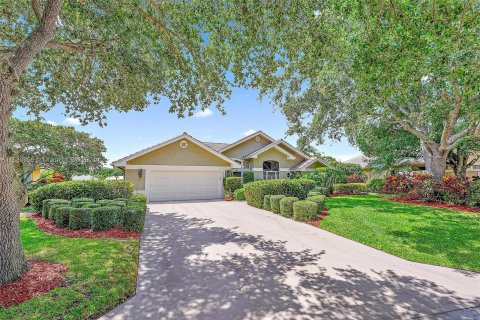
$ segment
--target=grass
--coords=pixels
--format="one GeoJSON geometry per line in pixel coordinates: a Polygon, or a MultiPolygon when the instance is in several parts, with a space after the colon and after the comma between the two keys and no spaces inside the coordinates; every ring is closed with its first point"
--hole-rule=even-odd
{"type": "Polygon", "coordinates": [[[138,240],[134,239],[123,240],[103,239],[76,239],[53,236],[40,231],[36,227],[33,220],[23,217],[20,221],[24,248],[28,259],[50,261],[65,263],[69,268],[66,284],[47,293],[36,297],[22,304],[6,309],[0,307],[0,319],[94,319],[108,311],[134,293],[137,269],[138,253],[138,240]]]}
{"type": "Polygon", "coordinates": [[[321,228],[342,236],[405,259],[412,261],[467,270],[480,271],[480,214],[459,211],[392,202],[371,195],[363,196],[349,196],[333,198],[328,198],[326,204],[329,209],[329,215],[319,224],[321,228]]]}

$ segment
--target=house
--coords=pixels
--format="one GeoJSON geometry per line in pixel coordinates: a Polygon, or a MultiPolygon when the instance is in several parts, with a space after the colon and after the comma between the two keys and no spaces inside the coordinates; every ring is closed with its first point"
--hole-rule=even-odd
{"type": "Polygon", "coordinates": [[[149,201],[213,199],[224,198],[223,179],[228,171],[233,175],[241,176],[243,172],[252,172],[255,180],[286,178],[293,172],[311,171],[318,167],[328,166],[320,160],[306,155],[283,139],[275,140],[260,130],[240,140],[230,143],[202,142],[186,133],[161,143],[145,149],[113,162],[112,166],[124,169],[125,180],[133,182],[135,191],[146,195],[149,201]]]}

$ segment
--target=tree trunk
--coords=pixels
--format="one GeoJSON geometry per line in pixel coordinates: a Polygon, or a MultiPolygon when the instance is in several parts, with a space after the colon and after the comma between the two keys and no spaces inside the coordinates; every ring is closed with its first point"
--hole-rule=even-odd
{"type": "Polygon", "coordinates": [[[453,168],[455,176],[462,181],[466,181],[467,180],[467,176],[466,172],[468,168],[468,162],[465,156],[461,155],[456,156],[456,160],[453,164],[453,168]]]}
{"type": "Polygon", "coordinates": [[[15,80],[7,64],[4,60],[0,62],[0,286],[4,284],[20,278],[30,268],[23,252],[20,235],[19,216],[19,188],[20,182],[17,177],[12,156],[12,150],[10,146],[9,125],[9,121],[11,114],[12,90],[15,84],[15,80]]]}
{"type": "Polygon", "coordinates": [[[446,166],[448,151],[444,150],[439,150],[438,146],[432,145],[428,145],[430,146],[425,145],[424,150],[424,156],[426,171],[431,174],[435,183],[441,183],[445,173],[447,165],[446,166]]]}

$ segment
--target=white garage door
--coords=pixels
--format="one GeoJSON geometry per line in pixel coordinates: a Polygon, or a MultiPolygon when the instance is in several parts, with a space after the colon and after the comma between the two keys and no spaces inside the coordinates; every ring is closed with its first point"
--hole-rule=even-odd
{"type": "Polygon", "coordinates": [[[149,201],[186,200],[217,199],[223,197],[222,172],[218,171],[150,171],[150,182],[149,201]]]}

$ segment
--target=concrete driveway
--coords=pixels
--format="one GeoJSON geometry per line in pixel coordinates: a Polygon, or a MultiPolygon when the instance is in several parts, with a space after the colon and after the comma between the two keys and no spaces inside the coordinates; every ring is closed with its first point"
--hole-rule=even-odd
{"type": "Polygon", "coordinates": [[[142,238],[137,293],[138,294],[100,319],[354,319],[480,319],[480,309],[472,308],[480,305],[480,274],[409,262],[311,226],[251,207],[241,202],[211,201],[212,202],[168,203],[150,204],[145,233],[142,238]]]}

